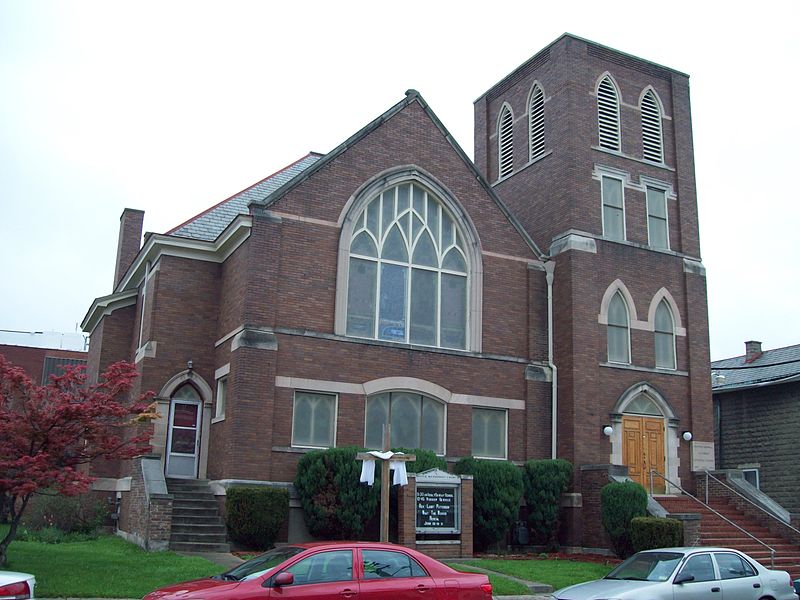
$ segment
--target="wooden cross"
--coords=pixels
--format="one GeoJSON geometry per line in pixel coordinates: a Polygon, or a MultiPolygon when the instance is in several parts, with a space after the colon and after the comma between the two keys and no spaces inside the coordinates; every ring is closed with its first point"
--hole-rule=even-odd
{"type": "MultiPolygon", "coordinates": [[[[379,460],[381,463],[381,505],[380,528],[380,542],[389,542],[389,505],[390,499],[389,492],[389,488],[390,461],[400,461],[407,462],[416,460],[416,456],[412,454],[393,453],[391,456],[385,459],[377,457],[367,452],[359,452],[356,457],[359,460],[379,460]]],[[[390,452],[390,425],[384,425],[383,434],[383,452],[390,452]]]]}

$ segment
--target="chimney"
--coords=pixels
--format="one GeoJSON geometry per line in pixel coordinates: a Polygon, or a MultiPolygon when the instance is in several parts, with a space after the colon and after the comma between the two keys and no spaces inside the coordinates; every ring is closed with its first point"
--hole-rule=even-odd
{"type": "Polygon", "coordinates": [[[114,290],[120,281],[138,253],[140,249],[143,227],[144,211],[129,208],[125,208],[120,218],[120,225],[116,263],[114,279],[114,290]]]}
{"type": "Polygon", "coordinates": [[[749,363],[754,361],[759,358],[762,354],[761,341],[746,341],[745,344],[746,348],[745,363],[749,363]]]}

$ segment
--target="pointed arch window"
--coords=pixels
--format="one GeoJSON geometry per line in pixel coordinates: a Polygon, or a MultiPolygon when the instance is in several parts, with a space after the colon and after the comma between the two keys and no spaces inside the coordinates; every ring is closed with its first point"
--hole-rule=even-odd
{"type": "Polygon", "coordinates": [[[600,147],[619,152],[621,148],[619,95],[616,87],[610,77],[606,76],[601,81],[597,90],[597,98],[599,143],[600,147]]]}
{"type": "Polygon", "coordinates": [[[391,187],[376,195],[357,217],[350,241],[346,333],[352,336],[456,349],[467,349],[469,305],[468,294],[470,279],[464,237],[452,214],[434,194],[415,183],[406,182],[391,187]]]}
{"type": "Polygon", "coordinates": [[[529,160],[533,160],[545,153],[544,117],[544,93],[542,88],[538,83],[533,86],[530,96],[528,108],[529,126],[529,160]]]}
{"type": "Polygon", "coordinates": [[[653,162],[664,163],[663,144],[662,117],[659,103],[652,90],[648,90],[642,97],[641,106],[642,131],[643,141],[643,158],[653,162]]]}
{"type": "Polygon", "coordinates": [[[498,142],[499,178],[503,178],[509,175],[513,172],[513,115],[509,106],[505,105],[502,109],[498,123],[498,142]]]}
{"type": "Polygon", "coordinates": [[[674,319],[670,308],[666,300],[662,300],[657,307],[655,314],[655,365],[658,368],[671,369],[676,369],[675,336],[675,332],[674,319]]]}
{"type": "Polygon", "coordinates": [[[608,325],[608,330],[607,334],[608,338],[607,345],[609,362],[628,364],[630,363],[630,339],[629,314],[627,304],[619,291],[617,291],[612,298],[609,304],[607,321],[608,325]]]}

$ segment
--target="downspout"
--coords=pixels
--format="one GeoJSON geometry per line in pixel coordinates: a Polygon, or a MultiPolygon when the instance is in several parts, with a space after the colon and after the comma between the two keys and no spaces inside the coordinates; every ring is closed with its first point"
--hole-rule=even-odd
{"type": "Polygon", "coordinates": [[[553,349],[553,287],[555,263],[551,260],[544,264],[546,275],[547,288],[548,342],[548,356],[547,361],[552,373],[551,406],[551,459],[557,459],[557,410],[558,406],[557,389],[557,368],[554,362],[553,349]]]}

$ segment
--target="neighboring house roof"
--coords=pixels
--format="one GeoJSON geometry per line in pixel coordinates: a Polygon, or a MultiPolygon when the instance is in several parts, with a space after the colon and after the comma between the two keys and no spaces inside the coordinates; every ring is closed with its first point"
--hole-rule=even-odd
{"type": "Polygon", "coordinates": [[[319,160],[323,156],[314,152],[309,154],[288,166],[223,201],[167,232],[168,235],[208,241],[214,241],[239,214],[249,214],[248,204],[262,200],[319,160]]]}
{"type": "Polygon", "coordinates": [[[800,381],[800,344],[791,346],[765,351],[757,358],[747,363],[745,355],[711,362],[712,380],[712,392],[721,392],[745,388],[765,386],[794,381],[800,381]],[[724,380],[717,376],[724,375],[724,380]]]}

